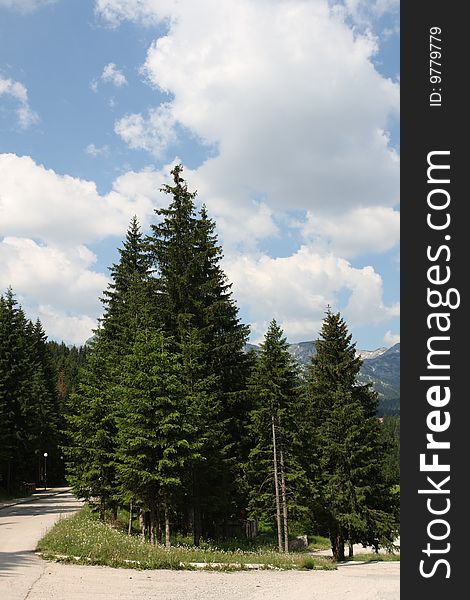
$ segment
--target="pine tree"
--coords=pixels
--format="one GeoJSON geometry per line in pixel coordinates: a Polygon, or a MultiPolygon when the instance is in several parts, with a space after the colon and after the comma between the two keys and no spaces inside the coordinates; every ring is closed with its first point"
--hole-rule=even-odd
{"type": "Polygon", "coordinates": [[[15,469],[16,463],[18,418],[19,412],[19,401],[18,394],[20,374],[18,364],[20,358],[18,345],[19,327],[17,322],[16,303],[10,288],[5,297],[0,295],[0,475],[0,484],[10,493],[17,484],[15,469]]]}
{"type": "Polygon", "coordinates": [[[112,280],[103,294],[102,302],[104,306],[104,314],[100,321],[102,341],[110,343],[110,351],[125,354],[132,343],[145,315],[152,310],[151,294],[150,263],[146,246],[136,217],[134,216],[131,221],[122,248],[117,249],[121,258],[117,264],[113,264],[110,270],[112,280]]]}
{"type": "Polygon", "coordinates": [[[125,357],[120,384],[117,392],[119,397],[117,468],[124,495],[150,515],[150,535],[152,543],[156,541],[156,532],[160,527],[160,521],[164,519],[165,545],[170,546],[170,519],[180,505],[186,473],[192,461],[197,458],[199,444],[195,437],[195,429],[190,418],[181,378],[181,362],[176,355],[169,352],[168,341],[161,332],[148,329],[138,334],[130,354],[125,357]]]}
{"type": "Polygon", "coordinates": [[[80,374],[80,381],[77,391],[70,396],[66,418],[67,422],[67,441],[63,448],[67,463],[67,479],[77,497],[85,499],[98,507],[102,520],[108,509],[115,511],[118,504],[118,486],[116,478],[116,433],[115,380],[116,366],[108,350],[108,344],[102,342],[99,334],[93,343],[85,365],[80,374]]]}
{"type": "Polygon", "coordinates": [[[197,192],[189,192],[186,183],[181,176],[182,166],[176,166],[172,171],[174,186],[165,185],[162,190],[172,197],[169,208],[156,210],[160,222],[152,226],[152,235],[148,240],[155,267],[158,315],[165,333],[173,339],[173,350],[182,357],[186,396],[190,400],[203,446],[201,464],[194,464],[191,479],[191,498],[188,510],[196,545],[204,528],[206,535],[213,535],[209,524],[222,521],[236,512],[239,503],[235,488],[235,482],[243,449],[240,444],[247,411],[245,388],[247,365],[243,349],[249,331],[239,321],[237,308],[231,296],[230,286],[220,266],[222,255],[215,233],[215,225],[208,217],[204,207],[198,214],[194,202],[197,192]]]}
{"type": "Polygon", "coordinates": [[[274,504],[275,509],[279,551],[289,550],[288,508],[289,481],[299,475],[295,451],[295,432],[299,406],[299,384],[298,375],[281,329],[274,319],[270,324],[249,383],[249,387],[253,400],[254,407],[250,415],[253,446],[249,456],[251,477],[256,486],[252,488],[251,506],[253,511],[260,510],[270,513],[274,504]]]}
{"type": "Polygon", "coordinates": [[[69,480],[77,495],[88,499],[95,498],[103,519],[108,508],[116,512],[120,496],[117,478],[117,459],[116,454],[118,429],[116,419],[121,410],[115,391],[123,365],[124,357],[129,354],[137,336],[152,310],[149,262],[138,222],[135,216],[131,221],[122,247],[119,251],[120,261],[111,267],[111,282],[103,295],[104,313],[87,357],[86,364],[80,375],[80,382],[77,392],[71,395],[68,405],[69,439],[66,450],[68,458],[69,480]]]}
{"type": "Polygon", "coordinates": [[[369,544],[378,537],[383,544],[391,545],[397,526],[393,512],[390,489],[383,477],[383,465],[384,455],[380,440],[379,422],[375,415],[378,395],[367,385],[359,385],[357,379],[361,362],[344,321],[339,314],[328,311],[316,347],[317,353],[313,356],[308,377],[306,399],[310,413],[310,424],[312,466],[310,470],[310,478],[313,483],[313,494],[322,510],[322,514],[317,515],[324,532],[330,535],[333,554],[338,561],[344,559],[344,544],[347,540],[351,546],[357,542],[369,544]]]}
{"type": "Polygon", "coordinates": [[[22,482],[39,482],[43,476],[42,469],[43,450],[47,442],[53,465],[52,474],[55,479],[60,479],[60,462],[58,448],[58,409],[51,362],[46,346],[46,337],[39,320],[34,324],[26,318],[22,309],[18,304],[10,287],[5,296],[0,297],[0,463],[1,485],[10,492],[19,491],[22,482]]]}

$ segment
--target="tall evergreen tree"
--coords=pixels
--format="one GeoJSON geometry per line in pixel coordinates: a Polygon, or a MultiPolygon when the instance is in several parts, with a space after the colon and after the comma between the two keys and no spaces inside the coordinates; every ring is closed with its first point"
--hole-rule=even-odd
{"type": "Polygon", "coordinates": [[[185,475],[192,461],[198,457],[199,442],[195,438],[195,429],[188,411],[181,376],[181,361],[168,351],[168,342],[161,331],[144,330],[137,336],[131,352],[125,358],[117,392],[120,397],[118,423],[118,474],[125,496],[150,514],[150,528],[151,540],[155,543],[160,522],[164,520],[165,544],[170,546],[170,520],[180,506],[186,480],[185,475]]]}
{"type": "Polygon", "coordinates": [[[102,518],[109,507],[115,512],[119,501],[119,488],[117,478],[117,414],[121,411],[115,391],[124,358],[128,354],[142,326],[152,309],[150,298],[149,262],[137,219],[133,217],[120,252],[120,261],[110,268],[112,280],[102,299],[105,309],[85,366],[81,373],[78,391],[71,396],[68,406],[69,440],[66,449],[68,458],[69,480],[78,496],[97,499],[102,518]]]}
{"type": "Polygon", "coordinates": [[[250,414],[253,445],[249,457],[249,471],[252,480],[251,507],[254,513],[261,511],[270,515],[275,507],[279,551],[288,551],[289,547],[288,541],[289,537],[288,520],[289,507],[288,498],[292,499],[290,485],[299,475],[299,464],[296,457],[296,429],[298,425],[299,403],[299,382],[297,370],[287,349],[287,344],[281,329],[273,319],[270,324],[256,362],[249,384],[254,407],[250,414]]]}
{"type": "Polygon", "coordinates": [[[119,353],[126,354],[136,335],[146,314],[152,311],[150,268],[150,260],[137,218],[134,216],[131,220],[122,248],[118,249],[120,260],[110,268],[110,272],[112,280],[103,294],[102,302],[104,306],[104,312],[101,322],[101,336],[103,342],[109,341],[110,346],[109,351],[119,353]]]}
{"type": "Polygon", "coordinates": [[[116,416],[114,375],[117,367],[108,351],[108,344],[102,342],[98,333],[85,363],[80,373],[80,381],[77,391],[71,394],[68,402],[67,421],[67,440],[63,448],[67,463],[67,478],[76,496],[85,499],[98,506],[101,518],[105,518],[106,510],[110,509],[115,511],[118,505],[118,488],[116,476],[116,416]]]}
{"type": "Polygon", "coordinates": [[[359,385],[357,381],[361,362],[344,321],[339,314],[327,311],[308,376],[306,399],[310,413],[311,456],[312,462],[310,473],[315,498],[322,511],[318,517],[325,533],[329,534],[332,545],[333,555],[340,560],[344,559],[344,544],[347,540],[351,546],[357,542],[369,544],[378,539],[384,544],[390,545],[397,530],[390,487],[385,480],[383,474],[384,451],[380,441],[379,422],[375,415],[377,395],[369,385],[359,385]]]}
{"type": "Polygon", "coordinates": [[[51,360],[46,343],[46,338],[39,320],[34,324],[26,318],[11,289],[4,296],[0,297],[0,463],[1,485],[10,492],[19,490],[21,482],[38,483],[42,477],[43,451],[46,447],[51,455],[53,468],[52,473],[55,479],[60,477],[60,462],[57,447],[58,441],[58,409],[51,360]]]}
{"type": "Polygon", "coordinates": [[[196,544],[204,527],[209,535],[209,523],[227,518],[237,510],[235,483],[240,458],[243,451],[241,440],[247,409],[245,387],[247,364],[243,350],[248,334],[248,328],[240,323],[237,308],[231,294],[231,288],[220,266],[222,255],[214,230],[216,225],[208,218],[205,207],[198,213],[195,206],[196,192],[189,192],[185,181],[181,176],[182,168],[179,164],[172,171],[174,185],[165,185],[162,190],[173,198],[168,208],[155,211],[160,221],[153,225],[149,245],[154,262],[156,276],[157,304],[163,329],[174,341],[174,349],[184,360],[183,374],[187,397],[191,398],[192,410],[197,417],[200,438],[205,445],[201,452],[203,465],[194,465],[191,484],[192,494],[189,510],[196,544]]]}

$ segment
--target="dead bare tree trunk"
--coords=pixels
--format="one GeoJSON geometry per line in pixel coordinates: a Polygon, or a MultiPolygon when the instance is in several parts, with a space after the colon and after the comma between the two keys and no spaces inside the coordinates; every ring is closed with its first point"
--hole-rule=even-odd
{"type": "Polygon", "coordinates": [[[129,512],[128,531],[128,535],[131,535],[132,531],[133,510],[133,505],[132,501],[130,501],[129,506],[129,512]]]}
{"type": "Polygon", "coordinates": [[[281,512],[280,507],[279,486],[278,475],[277,452],[276,435],[275,418],[273,413],[272,418],[272,430],[273,452],[273,470],[275,491],[276,513],[277,529],[278,539],[278,543],[279,551],[282,552],[283,550],[282,527],[281,524],[281,512]]]}
{"type": "Polygon", "coordinates": [[[142,509],[140,510],[139,521],[142,541],[145,541],[146,537],[146,522],[145,513],[142,509]]]}
{"type": "Polygon", "coordinates": [[[282,439],[279,444],[280,448],[279,452],[280,454],[280,464],[281,486],[282,507],[283,517],[284,544],[284,550],[287,554],[289,551],[289,538],[288,519],[287,496],[285,476],[285,472],[284,457],[282,445],[282,439]]]}
{"type": "Polygon", "coordinates": [[[162,545],[162,537],[163,533],[162,532],[161,515],[161,511],[158,507],[157,510],[157,540],[158,544],[162,545]]]}
{"type": "Polygon", "coordinates": [[[157,536],[156,535],[156,514],[154,509],[151,509],[150,514],[150,540],[151,544],[155,545],[156,543],[157,536]]]}
{"type": "Polygon", "coordinates": [[[165,518],[165,545],[168,549],[169,548],[171,544],[170,537],[170,524],[168,507],[165,504],[165,514],[164,512],[165,518]]]}

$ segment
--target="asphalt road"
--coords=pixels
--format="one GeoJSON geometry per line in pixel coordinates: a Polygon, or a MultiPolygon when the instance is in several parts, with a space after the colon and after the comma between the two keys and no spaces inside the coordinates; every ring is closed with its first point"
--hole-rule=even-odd
{"type": "Polygon", "coordinates": [[[355,600],[399,600],[399,563],[352,564],[341,566],[335,571],[293,572],[265,571],[228,573],[179,571],[148,571],[62,564],[44,561],[34,554],[36,543],[60,516],[75,511],[80,505],[69,493],[41,499],[0,510],[0,600],[228,600],[355,600]]]}
{"type": "Polygon", "coordinates": [[[30,597],[29,593],[36,581],[40,579],[44,573],[47,564],[34,554],[37,543],[45,533],[61,516],[69,514],[80,508],[81,504],[69,492],[51,496],[39,497],[0,510],[0,600],[23,600],[30,597]]]}

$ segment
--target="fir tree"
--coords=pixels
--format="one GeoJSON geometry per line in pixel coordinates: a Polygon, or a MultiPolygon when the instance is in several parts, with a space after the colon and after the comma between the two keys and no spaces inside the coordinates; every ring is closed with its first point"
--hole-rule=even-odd
{"type": "Polygon", "coordinates": [[[52,474],[56,479],[60,478],[60,462],[58,448],[58,409],[51,361],[46,345],[46,337],[39,320],[34,324],[26,318],[24,312],[18,304],[10,288],[4,296],[0,297],[0,466],[1,484],[9,492],[18,491],[22,482],[34,483],[40,481],[43,476],[42,469],[42,455],[46,443],[53,462],[52,474]]]}
{"type": "Polygon", "coordinates": [[[183,376],[186,387],[186,396],[190,399],[203,447],[201,452],[205,466],[194,465],[191,484],[192,495],[189,510],[196,545],[204,527],[207,535],[214,534],[209,529],[209,523],[222,520],[237,511],[238,502],[235,485],[239,462],[244,450],[241,446],[242,433],[247,411],[245,388],[247,365],[243,349],[248,333],[247,327],[240,323],[237,308],[231,296],[230,286],[220,266],[222,255],[214,230],[216,226],[208,217],[204,207],[198,214],[194,202],[197,192],[189,192],[186,183],[181,176],[182,166],[176,166],[172,171],[174,185],[165,185],[162,190],[173,198],[168,208],[156,210],[160,222],[153,225],[149,245],[154,262],[156,278],[157,307],[163,329],[174,340],[173,350],[181,356],[184,362],[183,376]]]}
{"type": "Polygon", "coordinates": [[[101,321],[101,337],[103,342],[107,341],[110,345],[109,350],[117,353],[125,354],[132,343],[139,328],[144,315],[152,310],[151,293],[150,263],[145,243],[136,217],[134,216],[131,221],[122,248],[117,249],[121,258],[117,264],[113,264],[110,270],[112,280],[103,294],[104,313],[101,321]]]}
{"type": "Polygon", "coordinates": [[[152,309],[150,298],[149,262],[137,219],[134,217],[131,221],[122,247],[119,251],[120,261],[111,267],[111,282],[103,295],[104,313],[90,350],[85,366],[80,375],[80,382],[77,392],[71,395],[68,405],[69,439],[66,451],[69,462],[69,481],[79,497],[95,498],[98,502],[102,518],[109,507],[116,512],[120,496],[116,473],[117,463],[116,451],[118,430],[116,419],[121,410],[115,390],[123,365],[124,356],[128,355],[143,324],[147,321],[152,309]]]}
{"type": "Polygon", "coordinates": [[[367,385],[359,385],[357,379],[361,362],[341,314],[327,311],[308,376],[307,401],[310,412],[310,425],[312,466],[310,472],[314,496],[321,507],[321,514],[317,515],[324,532],[329,534],[332,544],[333,555],[339,560],[344,559],[344,544],[347,540],[352,548],[353,543],[360,542],[369,544],[378,539],[384,544],[391,546],[397,527],[392,507],[390,488],[383,476],[384,451],[380,441],[379,422],[375,415],[378,395],[367,385]]]}
{"type": "Polygon", "coordinates": [[[118,503],[118,487],[116,477],[116,435],[115,378],[116,366],[108,350],[108,344],[102,343],[99,334],[93,343],[85,365],[80,374],[80,381],[77,392],[71,394],[68,404],[67,423],[67,441],[63,449],[67,463],[67,479],[73,490],[75,495],[97,505],[101,519],[105,518],[106,510],[110,509],[116,511],[118,503]]]}
{"type": "Polygon", "coordinates": [[[279,551],[289,550],[288,508],[288,495],[290,480],[299,475],[298,470],[299,466],[295,454],[295,432],[299,406],[299,384],[297,372],[287,348],[287,344],[282,331],[274,319],[270,324],[249,383],[249,387],[253,400],[254,407],[250,415],[253,446],[249,456],[251,477],[256,486],[252,488],[251,506],[255,513],[257,509],[269,514],[274,505],[275,509],[279,551]]]}
{"type": "Polygon", "coordinates": [[[159,537],[156,533],[163,519],[166,545],[170,546],[170,518],[180,506],[180,500],[184,491],[185,475],[192,461],[197,458],[199,444],[195,437],[195,429],[188,412],[181,377],[181,361],[168,351],[168,342],[160,331],[144,330],[137,336],[131,352],[125,357],[119,389],[118,444],[117,454],[119,479],[123,488],[124,495],[150,514],[150,535],[152,543],[159,537]]]}

